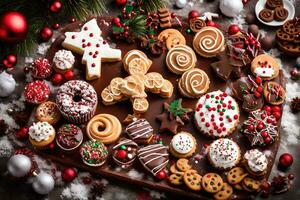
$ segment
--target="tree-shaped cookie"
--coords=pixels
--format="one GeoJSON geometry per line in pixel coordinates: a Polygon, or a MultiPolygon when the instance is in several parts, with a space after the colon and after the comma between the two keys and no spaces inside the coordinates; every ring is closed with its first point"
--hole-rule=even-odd
{"type": "Polygon", "coordinates": [[[172,96],[173,92],[173,86],[171,82],[163,78],[161,74],[154,72],[147,73],[147,72],[152,64],[152,62],[142,51],[136,50],[131,50],[125,55],[123,59],[124,69],[130,74],[128,77],[122,78],[118,77],[111,80],[110,84],[102,91],[101,95],[103,104],[107,105],[111,105],[126,99],[130,99],[132,103],[134,113],[143,113],[147,111],[149,104],[147,100],[147,96],[146,92],[149,92],[157,94],[164,98],[168,98],[172,96]]]}
{"type": "Polygon", "coordinates": [[[96,19],[92,19],[83,25],[80,32],[65,32],[65,39],[62,44],[63,47],[70,50],[75,52],[81,55],[83,55],[82,59],[82,63],[86,65],[86,80],[90,80],[98,78],[101,76],[101,62],[112,62],[121,60],[121,51],[118,49],[112,49],[109,45],[101,36],[102,33],[97,23],[96,19]]]}

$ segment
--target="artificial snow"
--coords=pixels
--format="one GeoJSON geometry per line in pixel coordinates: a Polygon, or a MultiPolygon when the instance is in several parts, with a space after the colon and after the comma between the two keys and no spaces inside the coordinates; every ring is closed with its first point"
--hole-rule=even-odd
{"type": "Polygon", "coordinates": [[[8,138],[7,136],[4,136],[0,138],[0,155],[1,159],[3,157],[9,157],[11,154],[13,150],[14,149],[12,144],[8,138]]]}

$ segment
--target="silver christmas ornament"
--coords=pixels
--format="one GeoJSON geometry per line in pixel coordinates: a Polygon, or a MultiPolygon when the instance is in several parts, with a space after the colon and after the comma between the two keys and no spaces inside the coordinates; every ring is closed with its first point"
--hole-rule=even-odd
{"type": "Polygon", "coordinates": [[[36,176],[32,186],[36,193],[44,195],[47,194],[53,190],[55,181],[54,180],[52,176],[44,172],[41,172],[36,176]]]}
{"type": "Polygon", "coordinates": [[[176,0],[175,4],[177,8],[184,8],[186,6],[187,2],[187,0],[176,0]]]}
{"type": "Polygon", "coordinates": [[[7,167],[10,174],[15,177],[23,177],[27,175],[30,171],[31,167],[31,162],[30,158],[26,156],[21,154],[18,154],[13,156],[9,159],[7,167]]]}

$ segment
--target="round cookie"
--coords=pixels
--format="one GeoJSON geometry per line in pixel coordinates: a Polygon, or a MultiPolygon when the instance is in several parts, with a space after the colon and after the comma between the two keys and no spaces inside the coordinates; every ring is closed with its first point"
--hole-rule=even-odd
{"type": "Polygon", "coordinates": [[[206,24],[204,20],[202,19],[200,18],[202,17],[195,17],[197,18],[193,18],[189,20],[190,29],[195,33],[199,32],[202,28],[206,26],[206,24]]]}
{"type": "Polygon", "coordinates": [[[274,15],[272,10],[265,8],[263,9],[259,12],[259,17],[262,21],[266,22],[270,22],[274,20],[274,15]]]}
{"type": "Polygon", "coordinates": [[[191,170],[186,171],[183,176],[183,180],[185,184],[186,184],[188,188],[194,191],[200,191],[201,189],[202,176],[198,174],[196,170],[191,169],[191,170]]]}
{"type": "Polygon", "coordinates": [[[221,138],[211,143],[208,149],[208,158],[211,164],[215,167],[222,170],[226,170],[231,168],[237,165],[239,162],[241,158],[241,154],[239,146],[233,141],[229,139],[225,138],[221,138]]]}
{"type": "Polygon", "coordinates": [[[198,98],[205,93],[209,89],[210,81],[208,75],[202,70],[198,68],[193,68],[183,73],[178,83],[178,87],[181,94],[186,97],[191,98],[198,98]]]}
{"type": "Polygon", "coordinates": [[[166,45],[168,49],[169,50],[174,47],[178,45],[186,45],[186,41],[185,38],[178,30],[174,29],[167,29],[163,31],[158,35],[158,40],[161,41],[166,42],[166,45]]]}
{"type": "Polygon", "coordinates": [[[234,167],[234,168],[230,170],[227,174],[227,180],[231,185],[235,185],[241,183],[241,182],[248,174],[243,168],[239,167],[234,167]]]}
{"type": "Polygon", "coordinates": [[[214,199],[219,200],[223,200],[230,199],[230,198],[233,193],[233,189],[228,183],[224,182],[223,181],[223,185],[221,189],[221,190],[213,195],[214,199]]]}
{"type": "Polygon", "coordinates": [[[39,121],[43,121],[47,122],[52,125],[57,123],[59,120],[61,116],[61,114],[55,103],[50,101],[48,101],[39,105],[37,109],[36,110],[36,117],[39,121]]]}
{"type": "Polygon", "coordinates": [[[232,133],[236,128],[239,122],[239,108],[237,102],[230,96],[226,93],[218,90],[218,91],[211,92],[204,95],[199,99],[196,105],[196,109],[194,115],[195,123],[200,132],[207,136],[214,138],[226,137],[232,133]]]}
{"type": "Polygon", "coordinates": [[[181,185],[183,182],[183,175],[177,174],[172,174],[169,176],[169,180],[171,184],[176,185],[181,185]]]}
{"type": "Polygon", "coordinates": [[[285,91],[283,87],[279,84],[275,82],[268,82],[264,84],[264,91],[263,91],[265,98],[267,101],[269,103],[273,105],[279,105],[283,103],[285,99],[285,91]]]}
{"type": "Polygon", "coordinates": [[[152,61],[149,59],[145,53],[139,50],[134,49],[126,53],[122,60],[124,65],[124,69],[131,75],[136,74],[146,74],[152,64],[152,61]]]}
{"type": "Polygon", "coordinates": [[[189,165],[189,160],[188,160],[184,158],[179,158],[181,159],[177,160],[176,165],[177,169],[183,172],[184,172],[191,169],[192,167],[193,166],[189,165]]]}
{"type": "Polygon", "coordinates": [[[206,173],[202,178],[202,186],[205,191],[209,193],[216,193],[218,192],[222,189],[223,185],[223,181],[220,175],[219,175],[215,173],[206,173]]]}
{"type": "Polygon", "coordinates": [[[262,152],[257,149],[253,149],[246,151],[243,157],[243,163],[248,172],[253,176],[257,178],[260,178],[264,176],[267,172],[268,161],[266,155],[262,152]]]}
{"type": "Polygon", "coordinates": [[[277,7],[282,6],[283,6],[283,0],[267,0],[265,6],[270,9],[273,10],[277,7]]]}
{"type": "Polygon", "coordinates": [[[249,177],[247,177],[243,179],[242,186],[246,191],[251,192],[258,192],[260,189],[261,181],[256,180],[249,177]]]}
{"type": "Polygon", "coordinates": [[[196,149],[196,140],[190,133],[186,132],[180,132],[173,136],[169,146],[170,153],[174,156],[178,158],[184,158],[191,157],[195,151],[196,149]]]}
{"type": "Polygon", "coordinates": [[[190,69],[194,68],[197,61],[197,59],[196,55],[193,50],[189,46],[185,45],[177,45],[177,46],[169,50],[166,57],[166,62],[168,69],[172,72],[176,74],[181,74],[190,69]]]}
{"type": "Polygon", "coordinates": [[[257,76],[261,77],[264,80],[269,80],[273,79],[278,76],[280,67],[277,61],[272,57],[266,54],[262,54],[256,57],[255,57],[251,63],[251,70],[254,75],[257,76]]]}
{"type": "Polygon", "coordinates": [[[198,33],[194,36],[193,43],[193,47],[196,52],[200,55],[207,58],[214,57],[221,51],[223,50],[225,41],[223,33],[217,28],[208,26],[201,29],[200,29],[198,33]]]}
{"type": "Polygon", "coordinates": [[[182,175],[185,173],[177,169],[176,164],[174,164],[169,168],[171,169],[169,169],[171,173],[176,174],[182,175]]]}
{"type": "Polygon", "coordinates": [[[278,6],[280,7],[276,7],[274,11],[274,19],[277,21],[283,21],[287,18],[289,13],[287,9],[286,9],[282,6],[278,6]]]}

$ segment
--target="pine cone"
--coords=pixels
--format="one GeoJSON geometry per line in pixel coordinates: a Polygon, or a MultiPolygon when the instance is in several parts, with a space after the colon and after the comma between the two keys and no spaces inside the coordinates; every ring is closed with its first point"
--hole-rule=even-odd
{"type": "Polygon", "coordinates": [[[97,197],[102,197],[102,196],[106,189],[105,185],[101,182],[95,182],[92,187],[91,190],[91,191],[93,195],[92,195],[95,200],[96,198],[97,197]]]}
{"type": "Polygon", "coordinates": [[[291,183],[287,176],[284,176],[278,175],[276,176],[272,179],[272,181],[271,185],[274,189],[274,193],[277,194],[283,193],[288,191],[291,187],[291,183]]]}
{"type": "Polygon", "coordinates": [[[299,97],[295,97],[294,99],[293,97],[291,104],[290,103],[290,107],[292,111],[292,112],[296,113],[300,111],[300,98],[299,97]]]}

